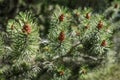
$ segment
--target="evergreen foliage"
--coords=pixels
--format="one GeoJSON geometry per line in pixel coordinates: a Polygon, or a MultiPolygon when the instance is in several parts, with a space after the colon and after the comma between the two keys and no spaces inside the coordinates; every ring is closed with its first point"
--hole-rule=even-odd
{"type": "MultiPolygon", "coordinates": [[[[89,9],[85,8],[84,10],[80,9],[77,9],[71,10],[67,8],[56,6],[56,7],[53,12],[50,16],[50,26],[49,33],[47,36],[46,41],[40,38],[39,33],[39,27],[37,26],[36,19],[34,13],[30,12],[20,12],[15,18],[8,21],[6,33],[2,36],[0,38],[0,44],[2,45],[0,49],[0,56],[1,54],[0,60],[2,64],[2,66],[0,66],[0,79],[3,80],[77,80],[81,75],[86,74],[88,69],[92,69],[97,66],[103,64],[106,60],[109,51],[111,46],[111,38],[113,31],[113,29],[109,22],[104,15],[96,14],[98,13],[93,13],[92,9],[89,9]],[[7,40],[8,41],[4,42],[4,38],[3,36],[7,36],[6,38],[7,40]],[[6,42],[10,42],[7,45],[6,42]]],[[[3,34],[1,33],[0,33],[1,36],[3,34]]]]}

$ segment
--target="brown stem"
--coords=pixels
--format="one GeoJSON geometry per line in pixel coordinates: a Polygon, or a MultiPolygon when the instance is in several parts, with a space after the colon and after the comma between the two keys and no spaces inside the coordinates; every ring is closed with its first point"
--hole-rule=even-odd
{"type": "Polygon", "coordinates": [[[71,53],[75,47],[76,47],[80,44],[82,44],[80,42],[78,43],[71,47],[71,48],[67,53],[67,54],[71,54],[71,53]]]}
{"type": "Polygon", "coordinates": [[[54,58],[53,60],[58,60],[60,57],[62,59],[64,57],[69,56],[75,47],[76,47],[80,44],[81,44],[79,41],[78,43],[71,47],[69,51],[64,55],[54,58]]]}

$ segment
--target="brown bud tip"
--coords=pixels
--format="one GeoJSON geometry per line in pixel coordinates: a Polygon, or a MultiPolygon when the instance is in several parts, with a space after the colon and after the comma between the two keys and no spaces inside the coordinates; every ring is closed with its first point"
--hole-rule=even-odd
{"type": "Polygon", "coordinates": [[[119,6],[120,5],[116,4],[115,3],[114,8],[118,8],[119,6]]]}
{"type": "Polygon", "coordinates": [[[75,16],[78,17],[81,15],[79,13],[75,13],[75,16]]]}
{"type": "Polygon", "coordinates": [[[59,17],[59,21],[63,21],[64,19],[64,14],[61,14],[59,17]]]}
{"type": "Polygon", "coordinates": [[[87,72],[84,68],[82,71],[83,74],[86,74],[87,72]]]}
{"type": "Polygon", "coordinates": [[[87,25],[86,24],[85,29],[87,29],[91,26],[87,25]]]}
{"type": "Polygon", "coordinates": [[[64,71],[60,71],[59,73],[61,76],[64,75],[64,71]]]}
{"type": "Polygon", "coordinates": [[[31,32],[31,26],[28,24],[24,24],[22,29],[23,33],[30,34],[31,32]]]}
{"type": "Polygon", "coordinates": [[[76,31],[76,36],[79,36],[80,34],[80,32],[78,31],[76,31]]]}
{"type": "Polygon", "coordinates": [[[101,46],[104,46],[104,48],[107,44],[106,40],[103,40],[101,44],[101,46]]]}
{"type": "Polygon", "coordinates": [[[14,25],[11,25],[11,30],[15,29],[14,28],[14,25]]]}
{"type": "Polygon", "coordinates": [[[79,72],[82,74],[86,74],[87,72],[87,70],[85,69],[83,69],[79,72]]]}
{"type": "Polygon", "coordinates": [[[60,42],[63,42],[65,38],[65,34],[64,31],[61,31],[58,38],[60,42]]]}
{"type": "Polygon", "coordinates": [[[90,19],[90,15],[91,17],[90,13],[87,13],[86,16],[87,19],[90,19]]]}
{"type": "Polygon", "coordinates": [[[102,29],[103,25],[103,22],[101,21],[100,20],[97,26],[97,27],[99,30],[102,29]]]}

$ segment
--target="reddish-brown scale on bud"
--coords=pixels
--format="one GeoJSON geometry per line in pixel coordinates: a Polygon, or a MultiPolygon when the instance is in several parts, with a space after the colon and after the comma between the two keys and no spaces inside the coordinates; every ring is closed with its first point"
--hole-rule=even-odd
{"type": "Polygon", "coordinates": [[[64,19],[64,14],[61,14],[59,17],[59,21],[63,21],[64,19]]]}
{"type": "Polygon", "coordinates": [[[59,72],[60,76],[64,75],[64,71],[61,71],[59,72]]]}
{"type": "Polygon", "coordinates": [[[99,30],[102,29],[103,25],[103,22],[101,21],[100,20],[97,26],[97,27],[99,30]]]}
{"type": "Polygon", "coordinates": [[[119,6],[120,5],[116,4],[115,3],[114,8],[118,8],[119,6]]]}
{"type": "Polygon", "coordinates": [[[60,42],[63,42],[65,38],[65,34],[64,31],[61,31],[58,38],[60,42]]]}
{"type": "Polygon", "coordinates": [[[24,24],[23,29],[22,27],[22,32],[28,34],[32,33],[31,32],[31,26],[28,24],[24,24]]]}
{"type": "Polygon", "coordinates": [[[90,19],[91,16],[90,13],[86,13],[86,16],[84,16],[88,19],[90,19]]]}
{"type": "Polygon", "coordinates": [[[105,47],[107,44],[106,40],[103,40],[101,44],[101,46],[105,47]]]}

